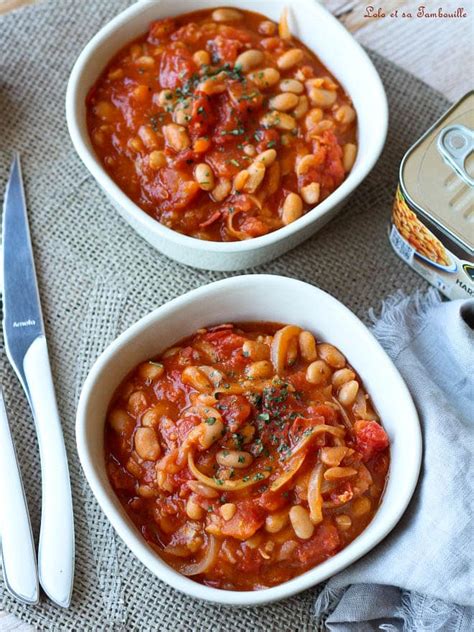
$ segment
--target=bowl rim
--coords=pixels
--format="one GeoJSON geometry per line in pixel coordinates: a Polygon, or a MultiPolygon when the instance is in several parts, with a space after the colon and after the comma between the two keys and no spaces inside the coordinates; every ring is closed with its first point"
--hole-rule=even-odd
{"type": "MultiPolygon", "coordinates": [[[[355,314],[337,299],[315,286],[289,277],[261,274],[251,274],[222,279],[190,291],[162,305],[144,316],[118,336],[97,358],[82,387],[76,415],[76,441],[79,458],[88,483],[102,510],[118,535],[132,552],[156,577],[189,596],[218,604],[238,606],[260,605],[287,598],[322,582],[343,570],[369,552],[388,535],[403,515],[412,497],[418,481],[422,456],[422,440],[418,414],[407,386],[391,359],[370,331],[355,314]],[[228,293],[241,287],[260,283],[265,284],[269,281],[288,285],[321,296],[349,320],[359,332],[365,331],[368,340],[372,339],[373,348],[385,358],[386,366],[392,371],[392,377],[411,412],[411,439],[412,462],[399,497],[396,511],[378,526],[378,530],[368,541],[360,540],[375,518],[361,534],[347,546],[331,558],[288,581],[273,587],[256,591],[235,591],[213,588],[196,582],[182,575],[173,569],[152,550],[141,535],[118,508],[116,499],[112,499],[113,489],[107,490],[102,481],[87,439],[87,409],[97,381],[104,370],[125,345],[137,338],[149,327],[170,317],[173,313],[201,300],[207,295],[228,293]]],[[[384,502],[383,497],[378,512],[384,502]]]]}
{"type": "MultiPolygon", "coordinates": [[[[310,6],[316,13],[323,14],[331,23],[333,29],[343,35],[371,71],[373,82],[371,96],[378,101],[378,111],[382,122],[377,129],[378,141],[366,156],[363,163],[357,161],[347,177],[335,191],[319,204],[293,223],[261,236],[246,240],[231,242],[208,241],[185,235],[167,227],[151,217],[126,195],[107,173],[86,141],[87,130],[81,131],[80,119],[76,97],[85,67],[94,56],[98,47],[125,23],[138,15],[154,4],[159,5],[161,0],[141,0],[121,12],[104,25],[89,41],[82,50],[74,65],[69,78],[66,94],[66,116],[69,133],[74,147],[81,160],[91,174],[112,200],[118,204],[137,225],[161,239],[172,242],[177,246],[208,254],[235,254],[252,252],[292,237],[311,225],[333,208],[340,204],[358,187],[371,171],[380,157],[386,141],[389,120],[387,96],[381,79],[373,63],[367,53],[334,16],[319,2],[312,2],[310,6]]],[[[307,4],[306,0],[293,0],[292,9],[307,4]]],[[[97,77],[103,69],[101,64],[97,77]]],[[[177,15],[187,11],[177,11],[177,15]]],[[[258,8],[257,0],[254,8],[258,8]]]]}

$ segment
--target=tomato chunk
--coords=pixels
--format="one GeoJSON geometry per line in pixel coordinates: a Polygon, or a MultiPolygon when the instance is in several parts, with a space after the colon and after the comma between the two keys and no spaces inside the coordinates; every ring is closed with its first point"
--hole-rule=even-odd
{"type": "Polygon", "coordinates": [[[174,19],[168,18],[166,19],[158,20],[151,23],[148,36],[148,40],[150,43],[157,44],[161,43],[167,40],[176,27],[174,19]]]}
{"type": "Polygon", "coordinates": [[[388,436],[382,426],[375,421],[371,420],[359,420],[355,423],[354,428],[356,435],[356,441],[357,449],[362,455],[364,461],[367,461],[379,452],[387,448],[389,444],[388,436]]]}
{"type": "Polygon", "coordinates": [[[167,50],[161,55],[160,72],[160,82],[163,88],[175,89],[183,85],[190,77],[194,70],[194,64],[190,52],[182,48],[178,48],[174,50],[167,50]]]}
{"type": "Polygon", "coordinates": [[[315,564],[321,562],[334,554],[340,545],[340,537],[337,529],[331,522],[322,522],[316,529],[311,539],[303,544],[298,551],[298,557],[301,562],[315,564]]]}
{"type": "Polygon", "coordinates": [[[158,181],[152,189],[155,196],[162,200],[164,209],[180,209],[185,208],[198,193],[200,189],[196,181],[188,179],[188,176],[175,169],[169,168],[165,168],[160,171],[158,181]]]}
{"type": "Polygon", "coordinates": [[[238,502],[236,512],[232,518],[226,521],[219,515],[215,514],[213,517],[212,526],[208,526],[207,530],[215,535],[233,537],[241,541],[249,539],[263,524],[265,516],[263,509],[251,500],[245,500],[238,502]]]}
{"type": "Polygon", "coordinates": [[[241,428],[251,413],[251,406],[247,399],[242,395],[237,394],[235,395],[228,395],[220,398],[219,400],[218,407],[222,414],[223,419],[228,426],[231,432],[235,432],[241,428]]]}

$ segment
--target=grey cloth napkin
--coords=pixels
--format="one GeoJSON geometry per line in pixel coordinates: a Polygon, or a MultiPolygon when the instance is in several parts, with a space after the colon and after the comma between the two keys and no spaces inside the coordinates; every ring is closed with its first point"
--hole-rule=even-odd
{"type": "Polygon", "coordinates": [[[392,358],[408,385],[419,413],[423,436],[423,461],[417,489],[405,514],[391,534],[367,556],[330,580],[316,602],[315,610],[318,617],[332,610],[325,624],[330,632],[345,632],[377,630],[394,631],[430,631],[468,632],[474,629],[474,336],[474,300],[442,303],[436,291],[431,289],[427,294],[407,298],[401,292],[386,300],[379,320],[374,319],[373,332],[392,358]]]}

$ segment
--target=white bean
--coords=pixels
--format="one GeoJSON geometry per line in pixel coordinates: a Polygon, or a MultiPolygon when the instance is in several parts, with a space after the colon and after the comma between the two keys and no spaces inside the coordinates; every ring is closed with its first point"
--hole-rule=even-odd
{"type": "Polygon", "coordinates": [[[199,185],[202,190],[206,191],[210,191],[214,189],[215,185],[215,181],[214,174],[211,167],[205,163],[200,163],[195,167],[194,174],[195,178],[199,185]]]}
{"type": "Polygon", "coordinates": [[[289,518],[287,509],[285,509],[280,511],[270,514],[266,517],[265,524],[265,530],[270,533],[276,533],[280,531],[288,524],[289,518]]]}
{"type": "Polygon", "coordinates": [[[269,167],[275,160],[277,156],[277,153],[275,149],[268,149],[257,156],[255,160],[257,162],[261,162],[263,163],[265,167],[269,167]]]}
{"type": "Polygon", "coordinates": [[[167,165],[167,161],[165,152],[160,150],[155,150],[150,153],[148,158],[149,160],[149,165],[153,170],[157,170],[167,165]]]}
{"type": "Polygon", "coordinates": [[[273,110],[263,116],[260,122],[263,126],[268,128],[275,127],[278,129],[285,131],[290,131],[296,128],[296,120],[291,116],[283,112],[273,110]]]}
{"type": "Polygon", "coordinates": [[[351,370],[347,368],[343,368],[335,371],[332,377],[332,383],[335,388],[338,389],[345,383],[355,379],[355,373],[351,370]]]}
{"type": "Polygon", "coordinates": [[[214,201],[219,202],[223,201],[229,194],[232,188],[232,182],[227,178],[221,178],[217,184],[211,192],[211,196],[214,201]]]}
{"type": "Polygon", "coordinates": [[[335,102],[337,98],[337,93],[334,91],[327,90],[320,88],[312,88],[309,92],[309,98],[312,104],[316,106],[320,107],[324,109],[331,107],[335,102]]]}
{"type": "Polygon", "coordinates": [[[289,50],[284,53],[278,58],[277,63],[278,67],[283,70],[287,70],[293,67],[298,64],[303,60],[304,56],[303,50],[294,48],[289,50]]]}
{"type": "Polygon", "coordinates": [[[248,467],[252,464],[253,460],[253,456],[249,453],[244,451],[232,450],[219,450],[216,455],[216,460],[218,464],[224,467],[228,467],[232,468],[243,469],[248,467]]]}
{"type": "Polygon", "coordinates": [[[211,60],[209,53],[205,50],[197,50],[193,55],[193,60],[197,66],[209,65],[211,60]]]}
{"type": "Polygon", "coordinates": [[[171,123],[163,127],[163,134],[167,143],[171,148],[177,152],[187,149],[190,145],[190,140],[185,128],[179,125],[171,123]]]}
{"type": "Polygon", "coordinates": [[[341,352],[332,345],[327,343],[322,343],[318,345],[318,355],[330,366],[337,369],[343,368],[345,366],[346,362],[345,358],[341,352]]]}
{"type": "Polygon", "coordinates": [[[306,381],[312,384],[317,385],[324,384],[330,379],[331,375],[331,370],[327,364],[322,360],[316,360],[310,364],[307,368],[306,375],[306,381]]]}
{"type": "Polygon", "coordinates": [[[299,100],[297,105],[293,111],[293,116],[298,120],[304,116],[308,111],[309,107],[309,103],[308,98],[304,95],[303,95],[299,97],[299,100]]]}
{"type": "Polygon", "coordinates": [[[317,356],[316,343],[315,339],[312,333],[308,331],[304,331],[299,334],[298,341],[301,355],[304,361],[309,362],[315,361],[317,356]]]}
{"type": "Polygon", "coordinates": [[[301,95],[304,91],[304,87],[302,83],[295,79],[283,79],[280,83],[280,90],[283,92],[288,92],[293,93],[297,95],[301,95]]]}
{"type": "Polygon", "coordinates": [[[188,517],[192,520],[199,520],[203,517],[204,513],[203,509],[191,496],[186,503],[186,513],[188,517]]]}
{"type": "Polygon", "coordinates": [[[251,49],[245,51],[238,56],[235,62],[235,67],[241,68],[242,72],[247,72],[262,63],[264,59],[264,55],[262,51],[255,49],[251,49]]]}
{"type": "Polygon", "coordinates": [[[238,21],[243,18],[243,14],[239,11],[229,8],[220,8],[213,11],[212,15],[212,19],[217,22],[223,22],[238,21]]]}
{"type": "Polygon", "coordinates": [[[294,193],[289,193],[285,199],[282,209],[282,221],[284,225],[288,225],[300,217],[303,213],[303,203],[301,198],[298,194],[294,193]]]}
{"type": "Polygon", "coordinates": [[[141,427],[136,430],[134,438],[134,446],[137,453],[142,460],[156,460],[159,456],[161,451],[157,436],[154,429],[150,427],[141,427]]]}
{"type": "Polygon", "coordinates": [[[356,399],[359,388],[359,383],[355,380],[350,380],[342,385],[339,390],[338,395],[338,400],[344,407],[348,407],[352,405],[356,399]]]}
{"type": "Polygon", "coordinates": [[[199,443],[203,449],[207,449],[216,441],[222,437],[225,430],[223,422],[219,419],[215,417],[210,417],[202,423],[201,423],[199,427],[200,431],[199,443]]]}
{"type": "Polygon", "coordinates": [[[305,539],[310,539],[314,532],[314,526],[311,522],[309,512],[305,508],[300,505],[295,505],[290,509],[289,516],[293,528],[298,538],[305,539]]]}
{"type": "Polygon", "coordinates": [[[334,114],[335,119],[340,123],[344,125],[347,125],[351,123],[355,120],[356,116],[355,110],[349,105],[345,104],[340,107],[334,114]]]}
{"type": "Polygon", "coordinates": [[[344,169],[346,173],[350,171],[354,164],[356,158],[357,150],[357,145],[350,143],[348,143],[343,146],[343,163],[344,169]]]}
{"type": "Polygon", "coordinates": [[[254,193],[263,181],[265,174],[265,164],[256,160],[247,168],[248,178],[247,178],[243,187],[244,190],[249,193],[254,193]]]}
{"type": "Polygon", "coordinates": [[[279,71],[273,68],[269,67],[253,72],[248,75],[249,79],[254,83],[261,89],[265,89],[274,86],[280,79],[280,75],[279,71]]]}
{"type": "Polygon", "coordinates": [[[263,379],[271,377],[274,373],[273,366],[271,362],[267,360],[261,360],[252,363],[246,367],[246,374],[249,379],[263,379]]]}
{"type": "Polygon", "coordinates": [[[269,102],[269,107],[272,109],[277,110],[281,112],[285,112],[291,110],[297,106],[299,100],[297,95],[291,92],[287,92],[274,96],[269,102]]]}
{"type": "Polygon", "coordinates": [[[303,199],[307,204],[314,205],[318,203],[320,195],[320,183],[313,182],[301,188],[301,195],[303,199]]]}

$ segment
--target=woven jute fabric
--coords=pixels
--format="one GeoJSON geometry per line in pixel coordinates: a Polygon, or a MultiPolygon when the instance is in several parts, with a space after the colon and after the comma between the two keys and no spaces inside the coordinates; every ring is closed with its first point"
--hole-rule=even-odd
{"type": "MultiPolygon", "coordinates": [[[[313,616],[313,605],[318,588],[277,604],[255,608],[232,609],[195,601],[182,595],[156,579],[135,558],[116,535],[95,501],[82,473],[75,446],[74,425],[77,400],[87,372],[101,351],[124,329],[152,309],[189,290],[226,276],[222,273],[199,271],[181,266],[159,254],[121,220],[75,154],[67,133],[64,111],[65,89],[72,66],[83,46],[100,27],[131,3],[126,0],[48,0],[0,19],[0,191],[5,187],[13,149],[21,152],[34,251],[51,360],[69,459],[74,499],[76,538],[76,572],[72,606],[64,611],[43,598],[37,607],[24,607],[11,598],[0,583],[0,607],[42,630],[151,630],[190,631],[221,630],[283,632],[321,629],[324,624],[313,616]]],[[[408,294],[427,284],[396,257],[387,240],[388,219],[400,161],[405,150],[448,107],[445,98],[376,54],[371,55],[384,81],[391,108],[390,130],[385,150],[375,169],[335,220],[302,246],[271,263],[245,272],[262,272],[292,276],[321,287],[345,303],[364,320],[370,307],[377,307],[385,296],[400,288],[408,294]]],[[[0,355],[1,381],[4,387],[35,534],[39,526],[41,482],[37,447],[30,410],[3,350],[0,355]]]]}

